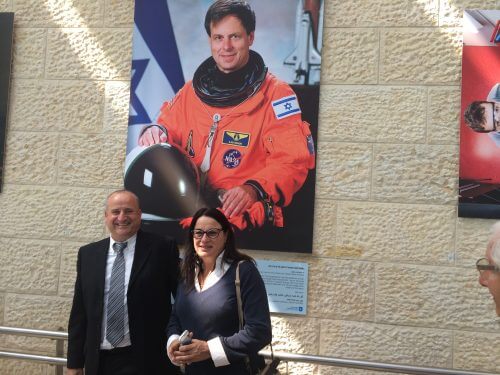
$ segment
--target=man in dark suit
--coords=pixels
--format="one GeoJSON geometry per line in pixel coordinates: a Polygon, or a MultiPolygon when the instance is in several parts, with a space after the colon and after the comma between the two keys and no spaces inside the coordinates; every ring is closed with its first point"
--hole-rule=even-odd
{"type": "Polygon", "coordinates": [[[83,367],[86,375],[154,375],[176,374],[177,370],[169,361],[166,352],[166,329],[171,310],[171,294],[175,295],[178,275],[178,248],[173,240],[140,231],[141,212],[137,195],[125,190],[120,190],[108,195],[105,212],[105,223],[110,233],[110,237],[80,248],[77,262],[77,275],[73,303],[69,323],[67,375],[83,375],[83,367]]]}

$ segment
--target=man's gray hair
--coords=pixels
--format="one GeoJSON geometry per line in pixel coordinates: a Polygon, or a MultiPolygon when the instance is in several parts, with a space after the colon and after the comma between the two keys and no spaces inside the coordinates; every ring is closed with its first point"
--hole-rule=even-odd
{"type": "Polygon", "coordinates": [[[488,244],[488,249],[491,249],[491,257],[493,262],[496,266],[500,267],[500,221],[499,221],[492,225],[490,238],[488,244]]]}

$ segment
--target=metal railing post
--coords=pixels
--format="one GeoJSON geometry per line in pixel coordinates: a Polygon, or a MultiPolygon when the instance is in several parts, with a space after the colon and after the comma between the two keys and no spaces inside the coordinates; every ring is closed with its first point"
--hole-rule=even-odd
{"type": "MultiPolygon", "coordinates": [[[[59,357],[64,357],[64,343],[65,339],[59,338],[57,339],[56,340],[56,356],[59,357]]],[[[63,375],[64,367],[63,365],[56,365],[55,368],[55,375],[63,375]]],[[[58,331],[64,332],[64,329],[61,327],[59,327],[58,331]]]]}

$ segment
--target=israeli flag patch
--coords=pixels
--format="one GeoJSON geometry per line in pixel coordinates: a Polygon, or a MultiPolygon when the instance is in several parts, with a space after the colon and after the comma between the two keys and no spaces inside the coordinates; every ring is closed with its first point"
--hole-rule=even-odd
{"type": "Polygon", "coordinates": [[[282,119],[295,114],[301,113],[297,98],[294,94],[290,96],[284,97],[272,102],[272,106],[277,119],[282,119]]]}

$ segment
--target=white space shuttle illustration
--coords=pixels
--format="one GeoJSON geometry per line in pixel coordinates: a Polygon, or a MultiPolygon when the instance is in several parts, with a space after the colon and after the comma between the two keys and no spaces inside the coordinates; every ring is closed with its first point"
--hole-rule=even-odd
{"type": "Polygon", "coordinates": [[[296,76],[294,80],[294,84],[312,85],[316,85],[320,83],[321,49],[322,45],[323,23],[324,0],[298,0],[296,15],[295,42],[295,49],[284,61],[284,65],[290,66],[294,69],[296,76]]]}
{"type": "Polygon", "coordinates": [[[491,89],[488,95],[486,100],[492,102],[500,102],[500,83],[496,83],[491,89]]]}

